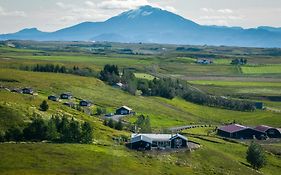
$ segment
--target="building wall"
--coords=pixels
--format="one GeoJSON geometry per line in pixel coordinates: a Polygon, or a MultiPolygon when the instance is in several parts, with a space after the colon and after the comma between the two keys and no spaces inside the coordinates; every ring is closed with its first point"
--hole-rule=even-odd
{"type": "Polygon", "coordinates": [[[281,138],[281,134],[280,133],[277,129],[273,128],[269,129],[266,131],[268,137],[271,138],[281,138]]]}
{"type": "Polygon", "coordinates": [[[116,110],[116,114],[123,115],[129,114],[130,112],[130,111],[123,108],[118,109],[116,110]]]}
{"type": "Polygon", "coordinates": [[[151,150],[151,143],[146,142],[141,140],[141,141],[136,142],[132,143],[131,143],[130,147],[131,145],[131,149],[140,150],[151,150]]]}
{"type": "Polygon", "coordinates": [[[231,137],[231,133],[226,132],[218,129],[217,133],[219,136],[226,137],[231,137]]]}
{"type": "Polygon", "coordinates": [[[172,141],[171,139],[171,148],[184,148],[188,146],[187,143],[187,141],[179,137],[176,138],[175,137],[172,141]]]}
{"type": "Polygon", "coordinates": [[[255,135],[255,138],[260,139],[262,138],[262,135],[266,135],[267,134],[251,129],[252,128],[247,128],[249,129],[246,129],[233,133],[233,136],[231,137],[238,139],[253,139],[255,135]]]}

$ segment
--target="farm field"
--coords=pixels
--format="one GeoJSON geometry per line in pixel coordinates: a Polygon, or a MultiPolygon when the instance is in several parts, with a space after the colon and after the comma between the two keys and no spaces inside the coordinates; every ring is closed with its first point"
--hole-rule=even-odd
{"type": "Polygon", "coordinates": [[[26,125],[31,119],[34,113],[39,114],[44,120],[48,120],[53,115],[59,114],[81,121],[88,121],[93,128],[93,144],[60,144],[40,142],[0,143],[0,174],[98,174],[141,174],[147,175],[166,174],[253,174],[278,175],[281,170],[280,166],[281,158],[279,154],[281,151],[280,142],[272,143],[263,143],[263,147],[267,150],[266,156],[268,161],[267,165],[258,171],[253,170],[245,159],[248,142],[231,142],[216,136],[216,128],[225,124],[234,122],[249,126],[264,125],[281,128],[281,102],[277,100],[281,95],[281,74],[278,70],[281,56],[264,56],[264,51],[257,48],[246,48],[202,47],[200,52],[187,51],[181,52],[177,50],[177,46],[171,45],[141,44],[97,43],[97,49],[94,43],[71,43],[49,42],[14,41],[18,48],[0,47],[0,136],[11,127],[17,126],[21,127],[26,125]],[[244,99],[254,102],[263,102],[267,110],[256,110],[252,112],[244,112],[196,104],[177,97],[170,99],[154,96],[133,95],[119,88],[110,85],[100,80],[99,74],[105,64],[114,64],[118,66],[120,72],[127,70],[133,71],[136,79],[150,80],[164,78],[172,78],[187,81],[189,85],[203,93],[231,98],[239,100],[244,99]],[[157,151],[148,152],[134,151],[126,148],[124,142],[117,142],[118,138],[124,138],[129,139],[136,121],[139,115],[149,116],[152,133],[167,133],[170,128],[178,126],[195,125],[207,126],[181,131],[189,140],[200,144],[200,148],[192,151],[161,152],[157,151]],[[67,107],[63,103],[69,100],[64,100],[57,102],[48,101],[49,109],[45,112],[39,110],[39,105],[50,95],[58,95],[63,92],[71,92],[74,97],[72,101],[76,103],[82,100],[90,100],[94,104],[91,108],[92,114],[67,107]],[[129,125],[120,131],[104,125],[103,115],[96,115],[98,108],[103,108],[108,113],[114,113],[117,108],[124,105],[131,107],[136,114],[122,118],[123,122],[129,125]],[[82,70],[90,70],[92,74],[84,76],[70,73],[33,72],[32,68],[37,65],[51,64],[64,66],[68,69],[78,66],[82,70]],[[243,55],[252,64],[260,64],[264,66],[235,66],[229,64],[232,59],[243,55]],[[28,95],[11,92],[4,88],[11,89],[29,87],[34,89],[37,95],[28,95]],[[205,55],[215,60],[213,65],[200,65],[195,63],[196,59],[205,55]],[[134,54],[124,54],[119,51],[130,48],[134,54]],[[161,48],[167,48],[163,52],[161,48]]]}

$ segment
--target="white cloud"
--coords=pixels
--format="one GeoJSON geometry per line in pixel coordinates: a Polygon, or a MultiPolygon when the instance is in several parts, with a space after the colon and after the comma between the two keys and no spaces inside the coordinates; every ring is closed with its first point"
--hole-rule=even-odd
{"type": "Polygon", "coordinates": [[[26,17],[26,13],[23,11],[17,11],[19,10],[13,11],[8,11],[4,9],[4,8],[0,6],[0,16],[4,16],[17,17],[26,17]]]}
{"type": "Polygon", "coordinates": [[[217,12],[225,14],[229,14],[233,13],[233,10],[229,9],[221,9],[217,10],[217,12]]]}
{"type": "Polygon", "coordinates": [[[97,4],[97,7],[103,9],[121,9],[125,10],[129,9],[133,9],[140,6],[147,5],[152,5],[146,0],[110,0],[106,1],[102,1],[102,2],[97,4]]]}

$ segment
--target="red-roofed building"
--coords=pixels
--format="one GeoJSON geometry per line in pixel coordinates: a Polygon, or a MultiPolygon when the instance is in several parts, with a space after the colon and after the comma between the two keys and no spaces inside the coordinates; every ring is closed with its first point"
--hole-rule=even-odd
{"type": "Polygon", "coordinates": [[[268,137],[273,138],[281,138],[281,129],[279,128],[274,128],[269,126],[263,125],[261,125],[254,128],[255,129],[259,131],[264,132],[266,133],[268,137]]]}
{"type": "Polygon", "coordinates": [[[266,133],[249,127],[237,124],[233,124],[229,125],[218,128],[217,134],[223,137],[228,137],[238,139],[253,139],[254,137],[258,139],[260,139],[267,135],[266,134],[266,133]]]}

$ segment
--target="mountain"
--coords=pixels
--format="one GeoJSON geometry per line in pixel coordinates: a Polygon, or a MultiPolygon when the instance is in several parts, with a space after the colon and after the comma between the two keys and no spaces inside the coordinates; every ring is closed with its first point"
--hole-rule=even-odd
{"type": "Polygon", "coordinates": [[[0,35],[0,40],[14,39],[29,40],[37,40],[48,41],[52,40],[61,41],[102,41],[125,42],[165,43],[174,44],[211,45],[245,46],[252,47],[281,47],[281,29],[266,26],[250,29],[244,29],[240,27],[210,26],[201,25],[170,12],[162,9],[149,6],[142,6],[142,7],[124,12],[103,22],[86,22],[53,32],[47,33],[39,31],[35,28],[31,29],[25,29],[13,34],[0,35]]]}

